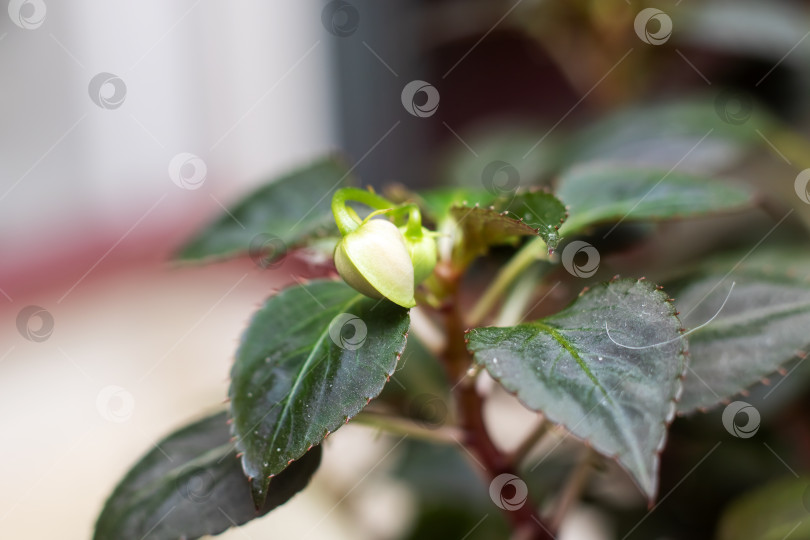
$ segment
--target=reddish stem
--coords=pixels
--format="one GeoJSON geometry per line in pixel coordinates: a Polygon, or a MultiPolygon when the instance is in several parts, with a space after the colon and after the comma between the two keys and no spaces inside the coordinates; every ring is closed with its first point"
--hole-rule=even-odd
{"type": "MultiPolygon", "coordinates": [[[[484,467],[484,473],[488,483],[503,473],[518,476],[507,455],[496,446],[490,436],[483,417],[483,400],[477,392],[473,379],[464,380],[467,371],[472,364],[472,358],[466,347],[464,325],[458,306],[457,280],[453,280],[448,284],[450,289],[449,302],[442,307],[447,337],[443,358],[446,371],[451,384],[456,385],[454,390],[459,416],[459,423],[465,435],[462,442],[484,467]]],[[[521,507],[513,511],[503,510],[515,533],[528,540],[554,540],[550,527],[536,513],[536,506],[529,497],[521,507]]]]}

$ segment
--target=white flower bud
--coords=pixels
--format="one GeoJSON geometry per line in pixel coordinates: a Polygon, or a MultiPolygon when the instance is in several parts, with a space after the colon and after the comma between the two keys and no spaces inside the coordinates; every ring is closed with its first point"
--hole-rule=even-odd
{"type": "Polygon", "coordinates": [[[414,297],[414,265],[404,238],[399,229],[390,221],[382,219],[371,219],[343,237],[338,244],[335,251],[335,264],[338,272],[347,284],[367,296],[374,298],[385,298],[408,309],[416,304],[414,297]]]}

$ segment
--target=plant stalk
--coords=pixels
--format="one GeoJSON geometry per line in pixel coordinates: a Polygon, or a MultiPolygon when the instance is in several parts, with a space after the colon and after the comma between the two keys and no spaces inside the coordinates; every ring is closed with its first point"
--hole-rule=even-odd
{"type": "MultiPolygon", "coordinates": [[[[448,302],[442,308],[447,336],[447,342],[442,357],[450,384],[455,385],[453,392],[457,403],[459,422],[464,434],[461,442],[480,462],[483,467],[487,482],[491,482],[501,474],[517,475],[508,456],[496,446],[490,436],[483,417],[483,400],[476,390],[473,378],[467,377],[467,372],[473,360],[466,347],[463,321],[458,305],[458,280],[447,284],[451,293],[448,297],[448,302]]],[[[516,536],[523,535],[530,540],[553,540],[551,529],[541,519],[536,510],[537,506],[529,497],[519,509],[502,511],[510,522],[516,536]]]]}
{"type": "Polygon", "coordinates": [[[526,270],[518,279],[503,302],[500,311],[494,321],[494,326],[513,326],[519,324],[528,316],[529,304],[533,301],[535,292],[543,274],[543,270],[539,265],[535,265],[526,270]]]}
{"type": "Polygon", "coordinates": [[[512,283],[528,268],[537,260],[549,259],[548,248],[543,239],[538,237],[531,240],[527,243],[501,268],[492,284],[479,299],[471,311],[467,321],[470,326],[476,326],[488,315],[512,283]]]}
{"type": "Polygon", "coordinates": [[[534,448],[541,439],[549,432],[550,423],[542,416],[540,420],[536,426],[511,454],[509,457],[510,461],[515,468],[519,467],[521,463],[534,448]]]}
{"type": "Polygon", "coordinates": [[[574,503],[578,501],[586,485],[594,465],[594,455],[593,450],[589,447],[585,447],[581,457],[568,479],[565,487],[555,508],[551,521],[551,526],[555,531],[560,527],[565,517],[574,503]]]}
{"type": "Polygon", "coordinates": [[[461,436],[460,430],[454,427],[444,426],[434,429],[429,428],[407,419],[388,415],[381,413],[366,410],[361,412],[352,419],[352,423],[355,423],[399,435],[408,435],[418,439],[434,443],[455,444],[461,436]]]}

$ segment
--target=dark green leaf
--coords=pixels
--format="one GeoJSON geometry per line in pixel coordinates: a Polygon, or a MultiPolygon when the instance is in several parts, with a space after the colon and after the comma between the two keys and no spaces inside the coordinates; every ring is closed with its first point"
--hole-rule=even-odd
{"type": "Polygon", "coordinates": [[[716,171],[739,160],[745,150],[756,145],[767,146],[757,131],[768,133],[774,128],[775,120],[758,106],[749,94],[730,95],[718,94],[695,100],[659,103],[629,108],[607,116],[571,138],[564,161],[570,166],[591,161],[608,161],[625,162],[661,168],[665,171],[677,167],[681,170],[705,173],[716,171]],[[743,100],[751,109],[732,110],[734,97],[743,100]],[[728,114],[724,115],[724,107],[728,107],[728,114]]]}
{"type": "Polygon", "coordinates": [[[170,540],[219,534],[230,527],[243,524],[270,511],[288,500],[307,485],[320,463],[321,447],[314,448],[273,479],[263,506],[257,511],[252,503],[250,486],[237,458],[226,422],[226,413],[222,412],[201,420],[179,430],[162,440],[130,470],[107,501],[96,525],[94,540],[170,540]]]}
{"type": "Polygon", "coordinates": [[[406,416],[421,421],[427,421],[429,426],[433,426],[445,420],[449,409],[446,405],[450,400],[445,374],[439,361],[429,352],[418,338],[412,335],[408,339],[406,349],[402,355],[392,384],[387,384],[376,400],[394,408],[400,416],[406,416]]]}
{"type": "Polygon", "coordinates": [[[764,4],[754,1],[737,1],[732,4],[711,2],[685,6],[680,17],[679,31],[672,36],[681,43],[726,53],[736,58],[746,55],[765,60],[768,65],[785,63],[801,70],[810,59],[807,48],[794,46],[804,39],[807,28],[806,21],[809,14],[797,4],[779,2],[764,4]]]}
{"type": "Polygon", "coordinates": [[[759,251],[747,258],[745,253],[719,258],[706,264],[702,272],[679,293],[677,304],[687,327],[695,328],[710,320],[719,311],[715,319],[690,335],[690,362],[684,385],[684,394],[679,406],[679,413],[685,413],[713,406],[767,377],[797,355],[803,358],[810,345],[810,258],[806,245],[759,251]],[[729,295],[732,282],[736,285],[729,295]]]}
{"type": "Polygon", "coordinates": [[[284,470],[290,460],[295,460],[360,411],[370,400],[378,395],[396,367],[397,360],[404,349],[409,322],[408,311],[385,300],[374,300],[361,295],[342,282],[317,281],[289,288],[268,299],[254,316],[242,338],[231,374],[230,398],[234,433],[238,450],[243,453],[242,462],[245,473],[252,478],[254,500],[259,504],[263,499],[270,478],[284,470]]]}
{"type": "Polygon", "coordinates": [[[501,512],[495,512],[491,509],[477,511],[451,500],[443,500],[419,505],[409,531],[403,536],[401,540],[445,540],[449,539],[482,540],[502,539],[509,538],[510,528],[501,512]]]}
{"type": "Polygon", "coordinates": [[[503,195],[505,191],[514,191],[519,187],[525,189],[531,186],[537,185],[550,176],[557,167],[560,154],[557,142],[548,137],[549,129],[526,126],[517,126],[513,123],[508,125],[497,126],[487,125],[482,129],[461,136],[469,143],[469,148],[453,140],[454,150],[447,158],[441,175],[450,184],[489,191],[495,197],[503,195]],[[493,175],[494,169],[498,169],[497,174],[493,175]],[[511,170],[505,170],[504,166],[511,170]]]}
{"type": "Polygon", "coordinates": [[[331,196],[335,189],[350,183],[349,168],[342,162],[332,156],[318,161],[307,167],[297,170],[262,187],[248,195],[193,237],[179,251],[177,258],[192,261],[207,258],[221,258],[247,253],[261,260],[263,264],[269,264],[284,256],[287,250],[303,245],[316,238],[336,231],[330,208],[331,196]]]}
{"type": "Polygon", "coordinates": [[[402,446],[401,458],[392,471],[395,478],[409,487],[414,493],[417,503],[417,513],[410,530],[403,539],[426,540],[468,537],[467,540],[506,538],[508,534],[507,524],[500,513],[492,513],[498,510],[490,498],[488,486],[459,448],[445,445],[437,445],[414,440],[406,440],[402,446]],[[482,518],[488,514],[488,518],[481,522],[482,518]]]}
{"type": "Polygon", "coordinates": [[[401,457],[391,472],[396,479],[407,484],[414,491],[421,503],[436,503],[444,500],[454,501],[477,510],[486,510],[492,505],[488,495],[488,485],[481,480],[472,463],[459,452],[460,448],[452,446],[435,444],[411,439],[404,442],[401,457]]]}
{"type": "Polygon", "coordinates": [[[717,540],[784,540],[791,538],[798,540],[810,538],[810,477],[798,478],[790,477],[775,482],[740,497],[727,508],[721,517],[717,536],[717,540]]]}
{"type": "Polygon", "coordinates": [[[657,490],[658,456],[664,445],[668,425],[674,415],[676,398],[680,390],[686,340],[681,338],[679,321],[665,294],[645,281],[621,280],[598,286],[583,293],[573,304],[553,316],[513,327],[501,328],[493,327],[472,329],[468,335],[468,347],[477,362],[530,409],[544,413],[550,420],[563,425],[576,436],[586,440],[600,453],[614,457],[628,470],[648,497],[653,498],[657,490]]]}
{"type": "Polygon", "coordinates": [[[728,184],[704,177],[677,172],[611,164],[593,164],[573,169],[564,174],[559,183],[557,194],[569,207],[570,217],[560,230],[563,235],[578,233],[593,225],[610,222],[672,219],[690,217],[719,212],[739,210],[752,204],[752,192],[741,186],[728,184]]]}
{"type": "Polygon", "coordinates": [[[449,187],[447,188],[438,188],[425,191],[419,192],[419,200],[428,217],[435,223],[440,223],[446,219],[450,214],[451,209],[456,206],[488,206],[493,203],[496,197],[488,192],[483,190],[478,190],[459,187],[449,187]]]}
{"type": "Polygon", "coordinates": [[[555,249],[560,239],[558,230],[567,217],[565,206],[552,194],[542,191],[535,191],[516,195],[507,199],[498,199],[491,207],[480,207],[456,206],[451,209],[451,214],[461,230],[460,260],[467,262],[476,256],[486,253],[488,246],[507,243],[521,236],[541,236],[551,250],[555,249]]]}
{"type": "Polygon", "coordinates": [[[565,205],[556,197],[550,193],[542,191],[534,191],[520,194],[512,198],[506,203],[499,206],[509,211],[509,215],[518,219],[536,230],[538,235],[544,240],[550,250],[556,249],[560,239],[559,230],[568,216],[565,205]]]}

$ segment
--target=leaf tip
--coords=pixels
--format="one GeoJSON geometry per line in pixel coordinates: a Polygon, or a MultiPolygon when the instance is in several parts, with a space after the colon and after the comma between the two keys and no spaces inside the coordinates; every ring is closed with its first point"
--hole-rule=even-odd
{"type": "Polygon", "coordinates": [[[250,482],[251,496],[255,510],[259,512],[264,505],[267,495],[267,489],[269,485],[271,476],[266,478],[262,478],[260,481],[250,482]]]}

